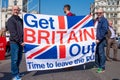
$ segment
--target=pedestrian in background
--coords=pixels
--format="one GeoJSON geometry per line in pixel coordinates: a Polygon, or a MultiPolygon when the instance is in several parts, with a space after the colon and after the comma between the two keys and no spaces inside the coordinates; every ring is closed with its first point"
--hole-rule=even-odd
{"type": "Polygon", "coordinates": [[[111,61],[110,54],[110,49],[112,46],[114,53],[113,60],[115,61],[119,61],[117,58],[117,48],[118,48],[116,40],[116,36],[115,32],[113,28],[113,21],[111,20],[109,20],[109,27],[108,32],[106,37],[107,41],[107,45],[106,52],[107,61],[111,61]]]}
{"type": "MultiPolygon", "coordinates": [[[[67,16],[75,16],[75,14],[74,14],[70,11],[71,7],[69,4],[65,4],[67,5],[64,5],[64,12],[66,15],[67,16]]],[[[67,67],[69,68],[65,68],[65,70],[73,70],[73,67],[67,67]]]]}
{"type": "Polygon", "coordinates": [[[97,68],[97,73],[101,73],[105,71],[105,65],[106,59],[104,47],[105,47],[106,36],[108,29],[108,22],[106,18],[104,16],[104,12],[102,8],[99,8],[96,13],[97,15],[96,21],[98,24],[97,23],[96,34],[96,40],[97,46],[96,47],[95,62],[96,66],[98,69],[97,68]]]}
{"type": "Polygon", "coordinates": [[[12,9],[12,15],[8,20],[6,26],[7,29],[10,33],[10,48],[11,48],[10,52],[11,56],[11,71],[13,76],[13,80],[21,80],[21,76],[20,78],[21,74],[19,72],[19,68],[22,58],[23,44],[24,46],[23,39],[23,23],[22,19],[18,16],[20,11],[20,8],[17,6],[13,6],[12,9]]]}
{"type": "Polygon", "coordinates": [[[64,12],[66,15],[67,16],[75,16],[75,14],[74,14],[70,11],[71,7],[69,4],[65,4],[67,5],[64,5],[64,12]]]}

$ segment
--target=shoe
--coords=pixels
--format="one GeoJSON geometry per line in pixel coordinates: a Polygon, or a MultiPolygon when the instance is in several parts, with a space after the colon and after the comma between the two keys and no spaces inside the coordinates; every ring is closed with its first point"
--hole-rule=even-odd
{"type": "Polygon", "coordinates": [[[113,61],[120,61],[120,60],[119,60],[115,58],[113,58],[113,61]]]}
{"type": "Polygon", "coordinates": [[[106,71],[101,68],[98,68],[97,73],[102,73],[106,71]]]}
{"type": "Polygon", "coordinates": [[[18,76],[19,75],[15,76],[12,80],[23,80],[18,76]]]}

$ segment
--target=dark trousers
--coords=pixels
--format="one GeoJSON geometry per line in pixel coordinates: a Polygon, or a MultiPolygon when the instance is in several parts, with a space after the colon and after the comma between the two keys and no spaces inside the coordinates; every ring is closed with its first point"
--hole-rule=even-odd
{"type": "Polygon", "coordinates": [[[107,58],[111,58],[109,57],[110,55],[110,51],[109,53],[111,46],[112,46],[114,53],[114,54],[113,58],[117,59],[117,43],[115,39],[113,39],[109,38],[108,40],[107,38],[107,43],[106,54],[107,58]]]}
{"type": "Polygon", "coordinates": [[[13,76],[15,76],[19,75],[19,66],[21,62],[22,58],[22,54],[23,48],[22,46],[16,43],[10,43],[10,46],[11,50],[10,48],[11,58],[11,71],[13,76]]]}
{"type": "Polygon", "coordinates": [[[106,62],[105,49],[104,49],[106,42],[105,38],[104,40],[103,40],[99,43],[97,44],[95,58],[95,63],[97,68],[101,68],[105,70],[105,62],[106,62]]]}

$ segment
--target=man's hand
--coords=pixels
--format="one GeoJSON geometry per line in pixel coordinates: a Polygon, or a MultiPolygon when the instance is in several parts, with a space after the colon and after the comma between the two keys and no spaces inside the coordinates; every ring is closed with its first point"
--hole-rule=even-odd
{"type": "Polygon", "coordinates": [[[97,40],[96,39],[96,43],[99,43],[101,41],[97,40]]]}
{"type": "Polygon", "coordinates": [[[24,43],[21,43],[22,46],[24,46],[24,43]]]}

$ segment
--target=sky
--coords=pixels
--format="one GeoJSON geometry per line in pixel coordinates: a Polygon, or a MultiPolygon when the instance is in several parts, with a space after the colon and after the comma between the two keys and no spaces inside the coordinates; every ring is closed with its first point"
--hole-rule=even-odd
{"type": "MultiPolygon", "coordinates": [[[[28,10],[30,11],[35,10],[39,11],[39,9],[41,14],[56,15],[65,15],[63,11],[63,8],[65,4],[67,4],[71,5],[71,12],[77,15],[86,15],[90,13],[90,4],[94,2],[94,0],[28,0],[28,10]]],[[[8,2],[8,0],[3,0],[3,7],[7,6],[8,2]]]]}
{"type": "Polygon", "coordinates": [[[63,11],[63,7],[66,3],[67,4],[71,5],[71,12],[72,12],[77,15],[86,15],[90,13],[90,4],[94,2],[94,0],[40,0],[40,3],[39,1],[39,0],[28,0],[32,2],[29,3],[29,8],[32,9],[34,5],[34,9],[37,10],[39,10],[38,5],[40,4],[40,13],[42,14],[57,15],[65,15],[63,11]]]}

